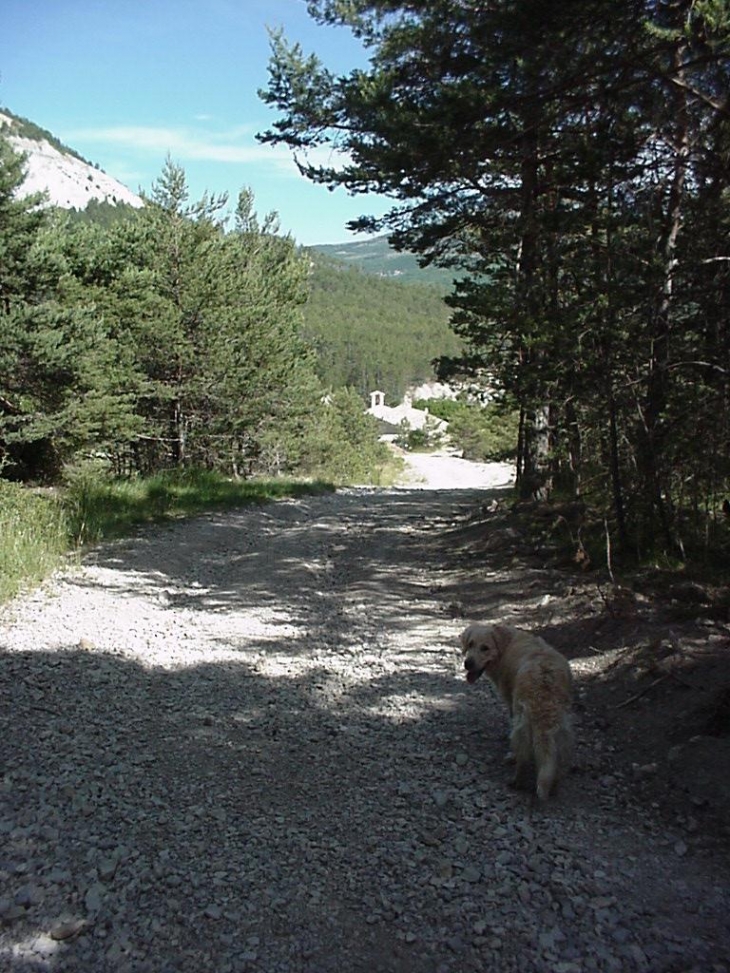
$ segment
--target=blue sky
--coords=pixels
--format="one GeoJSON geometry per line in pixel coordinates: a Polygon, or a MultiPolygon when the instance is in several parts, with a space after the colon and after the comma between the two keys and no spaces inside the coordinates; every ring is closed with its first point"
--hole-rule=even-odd
{"type": "Polygon", "coordinates": [[[0,5],[0,105],[35,122],[133,190],[150,190],[168,155],[186,170],[192,199],[198,200],[204,192],[228,192],[233,209],[240,187],[249,186],[255,194],[256,211],[262,216],[272,210],[279,212],[282,231],[291,233],[300,244],[335,243],[356,238],[345,229],[346,222],[364,213],[382,214],[389,206],[382,198],[349,195],[310,184],[300,176],[286,147],[261,146],[254,137],[277,117],[256,95],[268,82],[269,28],[284,28],[287,38],[320,55],[329,68],[345,73],[366,60],[357,42],[346,29],[320,27],[307,16],[305,0],[2,0],[0,5]]]}

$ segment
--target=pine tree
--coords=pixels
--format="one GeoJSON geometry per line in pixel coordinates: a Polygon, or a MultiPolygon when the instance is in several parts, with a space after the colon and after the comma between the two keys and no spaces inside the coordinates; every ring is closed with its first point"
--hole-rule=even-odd
{"type": "MultiPolygon", "coordinates": [[[[488,3],[441,0],[427,5],[359,0],[345,4],[313,0],[308,7],[315,20],[351,28],[370,51],[370,66],[339,77],[275,34],[268,89],[261,96],[281,114],[262,140],[289,145],[312,181],[361,193],[375,191],[391,195],[395,205],[383,218],[360,218],[354,228],[389,230],[392,243],[462,269],[463,279],[452,298],[455,328],[467,345],[463,358],[445,363],[445,371],[482,375],[516,401],[521,413],[517,471],[523,496],[544,496],[557,488],[583,492],[587,484],[609,496],[623,547],[647,548],[658,541],[674,552],[680,550],[680,504],[688,501],[681,468],[695,470],[693,443],[684,437],[680,450],[670,431],[682,417],[676,408],[692,388],[682,349],[688,333],[707,334],[707,328],[677,286],[708,275],[696,258],[688,221],[702,195],[716,220],[728,189],[727,149],[730,34],[726,3],[592,0],[547,6],[534,0],[488,3]],[[340,149],[341,167],[309,164],[307,152],[325,145],[340,149]]],[[[727,373],[723,356],[706,361],[705,384],[727,373]]],[[[724,312],[707,309],[720,334],[728,333],[724,312]]],[[[708,509],[719,509],[716,491],[708,509]]]]}
{"type": "Polygon", "coordinates": [[[65,250],[66,229],[64,219],[51,217],[39,204],[39,197],[16,198],[24,178],[23,161],[4,141],[0,139],[0,252],[4,253],[0,278],[0,461],[8,462],[7,475],[53,479],[67,460],[83,450],[104,449],[118,438],[120,426],[127,427],[131,416],[130,402],[119,389],[127,380],[119,377],[117,348],[105,320],[89,293],[81,295],[65,250]]]}

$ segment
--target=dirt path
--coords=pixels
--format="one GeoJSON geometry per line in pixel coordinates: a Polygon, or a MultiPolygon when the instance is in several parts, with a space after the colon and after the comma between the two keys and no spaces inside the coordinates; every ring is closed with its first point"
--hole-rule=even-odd
{"type": "Polygon", "coordinates": [[[479,463],[465,460],[447,451],[442,451],[427,453],[409,453],[400,451],[405,464],[405,469],[400,482],[400,486],[416,489],[441,490],[455,489],[459,490],[470,489],[474,490],[497,489],[514,483],[514,468],[512,464],[504,463],[479,463]]]}
{"type": "Polygon", "coordinates": [[[663,823],[612,768],[584,690],[579,697],[580,764],[556,800],[542,810],[508,789],[502,761],[506,716],[486,685],[466,686],[455,641],[467,615],[529,620],[544,609],[548,578],[503,556],[509,536],[495,531],[491,555],[466,545],[476,505],[498,500],[500,493],[414,489],[389,491],[358,490],[180,523],[98,550],[79,571],[8,607],[0,614],[0,749],[4,768],[0,821],[0,969],[21,972],[163,973],[365,973],[447,973],[453,971],[716,973],[730,969],[728,864],[714,849],[663,823]]]}

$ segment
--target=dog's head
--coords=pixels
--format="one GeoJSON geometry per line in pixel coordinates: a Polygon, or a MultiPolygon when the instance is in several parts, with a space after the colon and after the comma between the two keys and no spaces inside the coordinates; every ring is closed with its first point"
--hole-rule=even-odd
{"type": "Polygon", "coordinates": [[[460,637],[467,679],[469,683],[474,683],[484,671],[489,675],[493,673],[499,664],[503,653],[512,638],[510,630],[503,626],[474,623],[470,625],[462,632],[460,637]]]}

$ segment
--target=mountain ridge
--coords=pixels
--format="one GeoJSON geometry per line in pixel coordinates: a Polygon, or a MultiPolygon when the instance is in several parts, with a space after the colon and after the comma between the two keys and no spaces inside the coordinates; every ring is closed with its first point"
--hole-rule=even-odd
{"type": "Polygon", "coordinates": [[[29,120],[13,114],[8,108],[0,107],[0,134],[4,135],[13,149],[25,156],[26,177],[20,191],[21,198],[40,192],[46,192],[49,204],[64,209],[84,210],[91,200],[117,205],[122,203],[137,208],[144,205],[142,198],[118,180],[95,167],[72,149],[64,145],[50,133],[29,120]]]}

